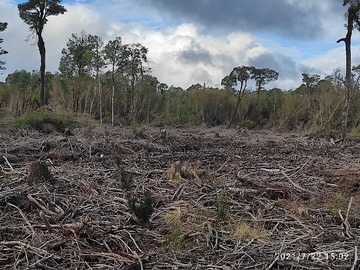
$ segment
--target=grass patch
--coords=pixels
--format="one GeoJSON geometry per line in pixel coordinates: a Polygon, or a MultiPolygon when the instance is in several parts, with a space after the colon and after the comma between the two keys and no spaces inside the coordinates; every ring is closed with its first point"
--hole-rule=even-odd
{"type": "Polygon", "coordinates": [[[329,196],[326,196],[326,198],[320,197],[322,198],[316,198],[310,201],[309,207],[317,209],[325,209],[329,210],[336,216],[339,210],[345,211],[347,208],[348,202],[348,198],[347,198],[342,194],[337,193],[329,196]]]}
{"type": "Polygon", "coordinates": [[[46,111],[36,111],[32,112],[28,112],[14,119],[14,123],[15,127],[22,129],[26,129],[30,128],[48,133],[56,131],[63,133],[67,130],[66,129],[74,125],[74,122],[71,117],[65,114],[46,111]]]}
{"type": "Polygon", "coordinates": [[[347,198],[340,194],[336,194],[335,196],[331,198],[331,197],[326,201],[324,203],[324,208],[331,210],[331,211],[333,214],[337,214],[339,210],[346,210],[347,208],[348,202],[348,198],[347,198]]]}
{"type": "Polygon", "coordinates": [[[216,219],[218,222],[225,221],[229,219],[229,211],[230,209],[228,199],[226,196],[226,194],[218,194],[216,197],[216,219]]]}
{"type": "Polygon", "coordinates": [[[169,231],[167,233],[165,237],[165,240],[162,247],[167,251],[172,250],[176,250],[180,251],[185,249],[187,245],[187,241],[185,240],[184,236],[186,233],[186,224],[182,221],[183,213],[181,209],[182,208],[177,208],[177,209],[171,212],[166,214],[164,218],[169,227],[169,231]]]}
{"type": "Polygon", "coordinates": [[[241,223],[235,224],[233,232],[233,237],[240,240],[251,241],[249,240],[256,239],[264,240],[268,239],[268,234],[264,231],[254,227],[250,226],[248,223],[244,222],[239,222],[241,223]]]}

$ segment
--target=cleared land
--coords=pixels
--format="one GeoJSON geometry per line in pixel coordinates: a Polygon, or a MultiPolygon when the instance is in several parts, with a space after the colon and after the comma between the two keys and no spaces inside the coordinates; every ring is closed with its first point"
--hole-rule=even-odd
{"type": "Polygon", "coordinates": [[[360,233],[360,144],[355,140],[347,140],[345,147],[335,144],[328,138],[295,134],[282,134],[267,132],[245,132],[215,128],[171,128],[166,130],[166,136],[157,128],[150,127],[132,132],[126,129],[110,127],[106,130],[98,128],[80,128],[72,130],[70,134],[54,133],[46,134],[35,131],[0,130],[0,269],[305,269],[359,269],[358,252],[360,233]],[[139,210],[147,193],[154,199],[149,204],[155,207],[149,221],[129,204],[129,198],[139,210]],[[35,167],[40,159],[44,167],[35,167]]]}

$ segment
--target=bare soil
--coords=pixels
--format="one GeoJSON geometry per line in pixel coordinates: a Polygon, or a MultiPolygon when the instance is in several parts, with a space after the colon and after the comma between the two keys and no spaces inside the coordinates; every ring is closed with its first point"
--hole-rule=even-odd
{"type": "Polygon", "coordinates": [[[133,132],[124,128],[76,128],[69,134],[56,133],[46,134],[30,130],[0,129],[0,269],[301,269],[359,269],[358,248],[360,237],[360,143],[352,138],[344,144],[336,144],[326,137],[264,131],[254,132],[220,128],[166,128],[166,136],[159,128],[147,127],[133,132]],[[136,206],[141,206],[147,193],[151,195],[154,211],[148,220],[144,219],[130,206],[129,197],[136,206]],[[124,178],[132,182],[132,187],[125,189],[124,178]]]}

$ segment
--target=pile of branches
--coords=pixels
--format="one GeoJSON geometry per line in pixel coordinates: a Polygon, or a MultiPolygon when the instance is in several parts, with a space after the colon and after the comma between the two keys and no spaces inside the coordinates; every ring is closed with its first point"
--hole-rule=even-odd
{"type": "Polygon", "coordinates": [[[357,185],[358,173],[358,144],[350,142],[346,148],[341,148],[324,139],[305,138],[300,136],[279,136],[267,133],[239,134],[236,130],[222,134],[206,130],[172,130],[168,131],[144,130],[135,136],[127,131],[116,129],[106,131],[81,129],[71,135],[59,134],[44,134],[33,131],[26,134],[7,131],[1,132],[0,211],[0,269],[7,269],[310,269],[358,269],[359,215],[359,202],[357,185]],[[342,203],[338,208],[328,206],[330,196],[342,203]]]}

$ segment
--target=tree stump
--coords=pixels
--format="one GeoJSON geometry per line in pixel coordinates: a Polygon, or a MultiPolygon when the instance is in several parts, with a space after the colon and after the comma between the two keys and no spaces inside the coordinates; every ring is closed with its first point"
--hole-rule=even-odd
{"type": "Polygon", "coordinates": [[[52,176],[50,172],[46,163],[42,161],[37,161],[33,163],[32,163],[29,169],[29,175],[27,181],[28,185],[31,186],[39,183],[48,182],[52,184],[53,184],[53,181],[52,176]]]}

